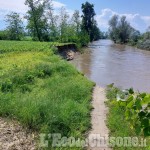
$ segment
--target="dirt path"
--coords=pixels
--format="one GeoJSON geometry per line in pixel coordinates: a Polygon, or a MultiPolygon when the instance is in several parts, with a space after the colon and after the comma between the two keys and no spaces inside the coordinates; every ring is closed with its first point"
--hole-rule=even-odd
{"type": "Polygon", "coordinates": [[[108,146],[106,142],[109,133],[108,129],[106,125],[106,117],[108,110],[104,102],[105,102],[106,98],[105,95],[105,91],[104,89],[99,87],[100,86],[96,86],[93,93],[93,100],[92,104],[94,108],[94,109],[91,114],[92,118],[92,129],[89,134],[90,142],[90,148],[89,146],[88,150],[111,150],[108,146]],[[96,143],[97,145],[94,144],[96,143]]]}
{"type": "Polygon", "coordinates": [[[36,148],[34,140],[34,138],[33,134],[29,133],[27,133],[27,131],[21,127],[21,126],[18,122],[2,118],[0,118],[0,150],[35,150],[36,148]]]}

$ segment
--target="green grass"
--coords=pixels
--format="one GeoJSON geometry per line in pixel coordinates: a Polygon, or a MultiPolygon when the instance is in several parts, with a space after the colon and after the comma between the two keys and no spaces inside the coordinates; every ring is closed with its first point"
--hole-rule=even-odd
{"type": "MultiPolygon", "coordinates": [[[[26,127],[35,131],[39,133],[60,133],[64,136],[73,136],[76,138],[84,138],[85,131],[86,133],[91,125],[90,123],[91,97],[94,84],[86,78],[80,73],[70,64],[69,65],[67,61],[63,60],[58,56],[54,55],[51,50],[45,51],[45,48],[40,48],[39,43],[34,42],[26,45],[24,45],[26,42],[13,42],[12,46],[13,52],[9,52],[0,54],[0,116],[14,118],[18,120],[26,127]],[[34,50],[29,48],[28,52],[28,46],[35,46],[34,50]],[[25,46],[25,50],[23,47],[19,50],[20,44],[25,46]]],[[[1,41],[0,49],[5,50],[11,51],[11,42],[1,41]]]]}
{"type": "Polygon", "coordinates": [[[50,42],[42,42],[26,41],[6,41],[0,40],[0,54],[8,52],[13,52],[13,51],[17,52],[28,51],[50,51],[50,47],[51,48],[54,46],[61,46],[69,44],[67,43],[50,42]]]}
{"type": "MultiPolygon", "coordinates": [[[[126,120],[125,115],[125,111],[123,107],[121,107],[118,105],[117,104],[115,98],[116,100],[116,95],[117,93],[121,93],[121,90],[117,88],[114,87],[110,89],[107,89],[107,95],[106,95],[108,99],[107,104],[107,105],[109,108],[109,112],[107,118],[107,124],[110,131],[110,137],[138,137],[139,139],[144,136],[142,136],[136,135],[134,129],[130,128],[130,125],[128,121],[126,120]]],[[[117,146],[112,149],[116,150],[148,150],[150,149],[149,144],[150,144],[150,140],[149,137],[145,139],[147,139],[147,143],[148,147],[143,147],[145,148],[139,147],[117,147],[117,146]]]]}

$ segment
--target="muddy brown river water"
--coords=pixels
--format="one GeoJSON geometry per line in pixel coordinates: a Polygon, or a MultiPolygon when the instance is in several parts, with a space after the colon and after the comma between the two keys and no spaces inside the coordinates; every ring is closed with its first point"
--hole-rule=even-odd
{"type": "Polygon", "coordinates": [[[84,54],[78,54],[72,62],[79,70],[85,74],[88,78],[97,83],[98,86],[104,87],[109,84],[113,83],[117,86],[123,89],[129,88],[132,87],[136,90],[138,90],[141,92],[145,91],[150,93],[150,51],[140,50],[133,47],[122,45],[117,45],[112,42],[113,41],[107,40],[102,40],[91,43],[84,54]]]}

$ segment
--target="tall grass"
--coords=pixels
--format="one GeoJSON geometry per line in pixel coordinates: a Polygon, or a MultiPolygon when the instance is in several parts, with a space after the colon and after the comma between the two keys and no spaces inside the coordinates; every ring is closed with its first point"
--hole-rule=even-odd
{"type": "Polygon", "coordinates": [[[94,84],[87,79],[81,74],[70,64],[63,60],[59,57],[48,51],[34,51],[20,52],[18,48],[20,45],[19,43],[16,47],[17,52],[15,52],[0,54],[0,116],[16,118],[18,120],[25,126],[31,129],[40,133],[60,133],[64,136],[73,136],[77,138],[84,138],[84,134],[90,127],[90,116],[92,88],[93,88],[94,84]]]}
{"type": "MultiPolygon", "coordinates": [[[[142,136],[144,135],[137,135],[134,129],[132,128],[131,127],[130,122],[126,120],[125,113],[125,109],[116,103],[116,99],[118,93],[120,95],[124,93],[118,88],[114,87],[112,88],[108,88],[106,93],[107,99],[108,97],[107,105],[109,108],[109,112],[107,118],[107,124],[110,131],[110,137],[123,137],[121,138],[128,137],[138,137],[139,139],[139,145],[140,143],[140,139],[145,137],[142,136]]],[[[135,147],[131,146],[127,147],[118,147],[116,146],[112,148],[115,150],[149,150],[150,148],[150,138],[148,137],[144,138],[147,140],[147,147],[135,147]]]]}

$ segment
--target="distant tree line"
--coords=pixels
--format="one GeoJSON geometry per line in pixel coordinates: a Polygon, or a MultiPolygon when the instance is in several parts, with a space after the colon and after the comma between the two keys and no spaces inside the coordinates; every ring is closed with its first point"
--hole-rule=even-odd
{"type": "Polygon", "coordinates": [[[114,43],[118,43],[125,44],[125,43],[129,44],[133,46],[137,46],[138,48],[150,50],[150,26],[145,33],[141,34],[140,31],[137,30],[132,27],[126,19],[126,17],[125,16],[119,17],[118,15],[114,15],[109,21],[109,35],[110,39],[114,41],[114,43]]]}
{"type": "Polygon", "coordinates": [[[59,13],[57,15],[55,12],[53,8],[52,1],[48,0],[26,0],[24,4],[28,6],[28,11],[25,16],[21,17],[19,13],[13,12],[7,15],[5,20],[7,24],[7,26],[6,30],[2,31],[0,31],[0,40],[29,40],[31,36],[31,39],[37,41],[48,41],[69,42],[74,42],[81,46],[83,46],[87,45],[90,41],[94,41],[106,37],[104,33],[102,33],[98,27],[96,20],[94,18],[96,14],[94,9],[94,5],[89,3],[90,2],[85,2],[82,6],[82,15],[80,15],[79,11],[75,10],[73,15],[69,16],[65,8],[61,8],[59,13]],[[23,18],[27,20],[27,24],[24,28],[23,22],[23,18]]]}

